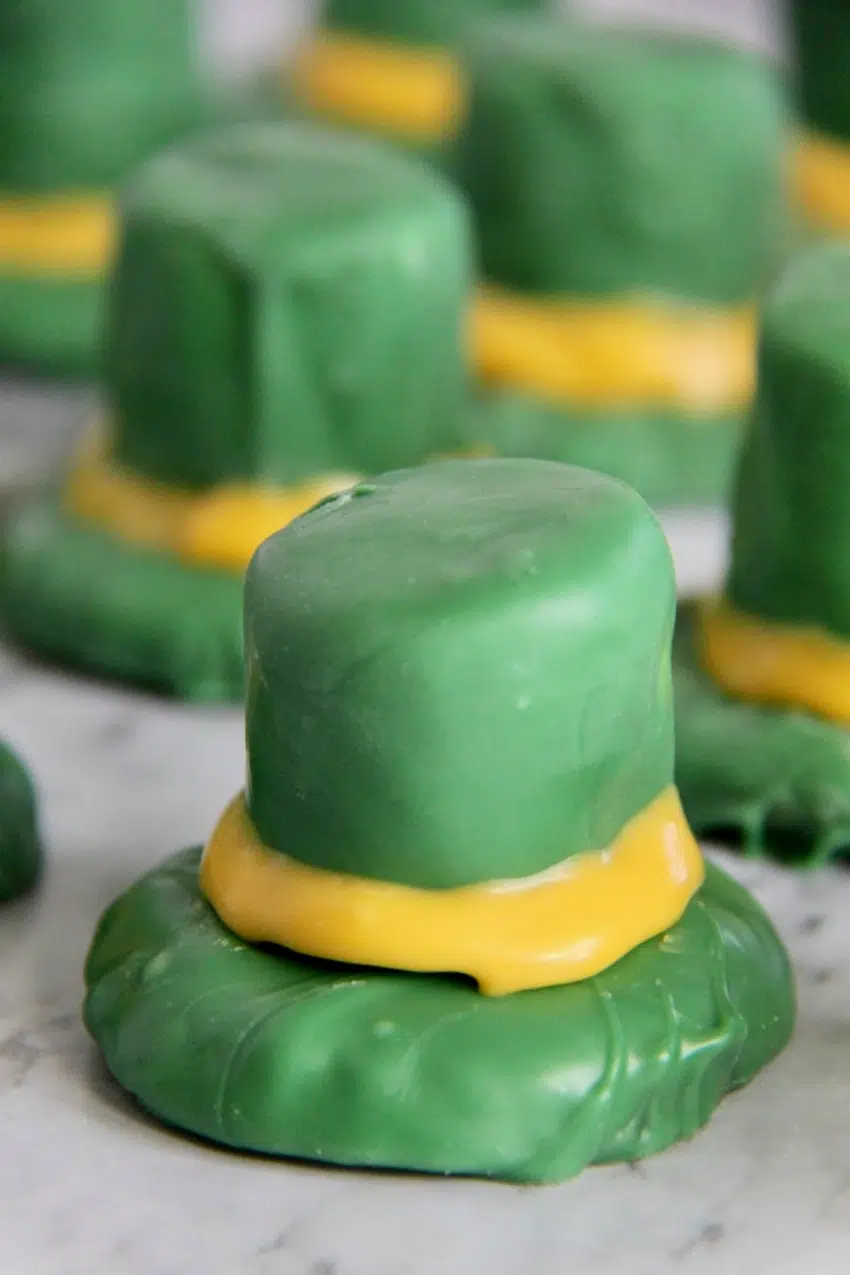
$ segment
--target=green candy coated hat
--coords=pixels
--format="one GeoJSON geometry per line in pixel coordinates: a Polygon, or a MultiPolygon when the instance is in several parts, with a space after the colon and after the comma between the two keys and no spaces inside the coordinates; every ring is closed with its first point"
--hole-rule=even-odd
{"type": "Polygon", "coordinates": [[[636,493],[601,476],[540,461],[450,461],[385,476],[320,506],[262,545],[248,572],[245,595],[249,808],[264,842],[314,866],[428,889],[535,874],[574,854],[605,846],[672,781],[673,749],[668,657],[675,605],[672,563],[660,525],[636,493]]]}
{"type": "Polygon", "coordinates": [[[572,357],[591,366],[611,366],[619,360],[634,373],[656,358],[655,368],[640,383],[587,400],[531,383],[546,369],[571,358],[545,348],[534,358],[541,328],[528,330],[517,348],[517,335],[502,335],[501,379],[484,376],[470,429],[499,455],[530,455],[598,469],[628,482],[655,506],[725,501],[738,447],[748,372],[747,312],[780,251],[786,112],[781,76],[766,59],[712,42],[539,15],[494,18],[469,29],[459,47],[470,98],[464,124],[451,145],[448,165],[469,199],[475,220],[485,281],[531,311],[541,309],[544,334],[548,329],[547,307],[629,307],[665,317],[670,349],[638,334],[634,360],[623,339],[572,357]],[[703,347],[676,353],[676,324],[700,322],[702,311],[716,334],[696,336],[703,347]],[[690,399],[666,399],[658,386],[683,379],[691,368],[690,399]],[[526,383],[516,366],[530,360],[534,376],[526,383]],[[699,400],[711,377],[717,392],[699,400]]]}
{"type": "Polygon", "coordinates": [[[850,247],[831,243],[803,255],[787,271],[767,303],[762,318],[757,399],[742,458],[733,506],[734,532],[728,596],[741,609],[770,620],[820,627],[841,637],[850,639],[850,562],[845,548],[850,544],[850,348],[850,247]]]}
{"type": "MultiPolygon", "coordinates": [[[[850,638],[850,569],[846,549],[850,536],[847,495],[850,470],[850,247],[835,243],[814,248],[792,263],[767,301],[762,319],[758,396],[740,466],[733,508],[733,543],[725,597],[732,608],[768,634],[803,633],[805,641],[844,643],[850,638]]],[[[787,702],[778,688],[764,703],[765,689],[722,688],[720,666],[708,668],[704,638],[696,641],[693,617],[685,613],[676,645],[677,775],[686,809],[696,829],[731,832],[753,851],[774,853],[799,861],[818,862],[850,848],[850,750],[847,726],[793,700],[797,688],[789,682],[787,702]]]]}
{"type": "Polygon", "coordinates": [[[782,84],[776,69],[765,59],[715,43],[534,16],[497,19],[475,26],[461,46],[472,98],[467,122],[457,141],[454,168],[475,212],[485,274],[492,280],[530,293],[604,297],[635,292],[726,304],[750,301],[772,264],[780,217],[786,116],[782,84]]]}
{"type": "MultiPolygon", "coordinates": [[[[20,206],[20,200],[50,201],[62,196],[103,202],[129,169],[162,145],[212,116],[211,87],[203,77],[194,44],[194,6],[186,0],[32,0],[3,5],[0,15],[0,205],[20,206]]],[[[0,359],[62,373],[93,372],[101,318],[100,266],[79,271],[18,265],[0,252],[0,359]]],[[[58,209],[53,223],[61,224],[62,208],[58,209]]]]}
{"type": "MultiPolygon", "coordinates": [[[[175,498],[210,499],[241,485],[260,501],[269,490],[311,504],[313,486],[338,486],[338,475],[368,473],[461,449],[466,372],[462,338],[471,270],[470,237],[464,205],[448,183],[414,159],[384,149],[369,139],[338,135],[309,124],[242,124],[183,143],[149,162],[131,181],[122,200],[123,233],[108,303],[105,366],[109,446],[108,473],[137,488],[109,499],[121,511],[135,508],[148,485],[160,493],[153,516],[157,526],[175,498]]],[[[34,504],[13,518],[6,534],[6,564],[0,596],[8,627],[23,642],[48,655],[195,699],[234,699],[242,694],[241,565],[174,556],[172,542],[132,541],[113,520],[91,517],[91,502],[68,509],[64,495],[34,504]]],[[[246,509],[238,505],[229,524],[237,533],[246,509]]],[[[247,557],[268,532],[247,544],[247,557]]]]}
{"type": "MultiPolygon", "coordinates": [[[[274,872],[276,846],[303,862],[406,885],[439,895],[441,887],[533,872],[589,846],[602,847],[623,822],[671,782],[668,644],[674,606],[671,560],[658,524],[636,494],[604,477],[538,461],[469,461],[386,475],[319,506],[262,546],[248,575],[245,606],[250,688],[247,721],[251,814],[270,847],[261,860],[274,872]]],[[[97,928],[86,965],[86,1021],[116,1079],[162,1120],[230,1147],[339,1164],[552,1183],[593,1164],[642,1158],[698,1131],[725,1094],[747,1083],[786,1044],[794,1022],[794,990],[783,946],[757,903],[713,864],[678,920],[589,979],[486,997],[467,979],[306,958],[283,946],[247,943],[223,925],[199,886],[200,851],[188,849],[147,874],[108,909],[97,928]]]]}
{"type": "Polygon", "coordinates": [[[4,5],[0,18],[0,77],[4,86],[0,104],[0,134],[4,141],[0,163],[0,190],[20,192],[95,189],[113,185],[133,165],[199,119],[208,90],[193,43],[193,5],[186,0],[31,0],[4,5]]]}
{"type": "Polygon", "coordinates": [[[374,142],[307,124],[266,124],[224,129],[165,152],[142,169],[124,192],[122,241],[110,294],[104,369],[117,457],[148,477],[195,487],[240,479],[289,484],[331,470],[374,472],[457,448],[466,381],[462,340],[471,269],[471,248],[465,208],[447,182],[411,158],[386,151],[374,142]]]}

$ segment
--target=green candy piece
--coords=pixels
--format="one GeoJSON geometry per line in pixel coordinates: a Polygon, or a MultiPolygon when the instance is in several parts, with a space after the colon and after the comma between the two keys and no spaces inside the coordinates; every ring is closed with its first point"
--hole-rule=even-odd
{"type": "Polygon", "coordinates": [[[850,730],[802,711],[774,709],[728,697],[702,668],[694,646],[692,613],[687,609],[680,613],[673,656],[676,721],[676,779],[688,821],[697,834],[737,843],[751,856],[771,855],[798,866],[818,866],[833,858],[850,854],[850,730]]]}
{"type": "Polygon", "coordinates": [[[259,834],[267,844],[314,866],[422,887],[439,888],[538,873],[569,856],[608,846],[627,822],[673,782],[673,751],[669,656],[675,606],[673,564],[660,524],[636,493],[602,475],[536,460],[450,461],[392,474],[325,502],[264,543],[247,572],[245,598],[249,804],[259,834]]]}
{"type": "Polygon", "coordinates": [[[850,246],[838,242],[815,247],[792,264],[767,302],[762,319],[757,402],[741,461],[734,507],[734,538],[727,594],[740,609],[772,621],[819,626],[843,638],[850,638],[850,561],[846,551],[850,538],[850,352],[850,246]]]}
{"type": "Polygon", "coordinates": [[[724,305],[745,302],[756,293],[774,262],[782,230],[786,115],[784,88],[776,69],[763,58],[709,42],[663,37],[534,16],[497,19],[476,27],[462,47],[472,97],[467,122],[456,142],[452,166],[476,213],[484,270],[495,281],[529,293],[592,296],[644,292],[724,305]]]}
{"type": "Polygon", "coordinates": [[[524,1182],[550,1182],[573,1176],[589,1164],[643,1158],[697,1132],[725,1094],[745,1084],[784,1047],[794,1026],[794,991],[787,957],[764,912],[746,892],[714,866],[680,922],[587,982],[487,999],[461,979],[386,973],[307,960],[281,950],[248,946],[224,928],[197,889],[199,850],[177,855],[145,877],[114,903],[101,921],[88,956],[85,1019],[115,1078],[151,1112],[166,1122],[230,1147],[348,1165],[488,1176],[524,1182]]]}
{"type": "Polygon", "coordinates": [[[112,676],[191,701],[235,701],[242,697],[244,679],[240,622],[242,579],[237,575],[195,569],[162,555],[139,549],[95,529],[64,513],[56,497],[32,502],[11,520],[6,530],[0,584],[0,605],[6,630],[14,639],[46,656],[96,674],[112,676]]]}
{"type": "Polygon", "coordinates": [[[42,852],[38,828],[35,797],[31,781],[22,764],[8,748],[0,743],[0,902],[4,902],[23,894],[35,884],[41,869],[42,852]]]}
{"type": "MultiPolygon", "coordinates": [[[[725,593],[736,608],[769,623],[815,627],[846,639],[850,636],[850,566],[845,548],[850,540],[850,515],[846,495],[850,482],[850,247],[835,243],[816,247],[793,262],[766,303],[762,318],[757,402],[742,454],[734,501],[731,563],[725,593]]],[[[685,616],[674,660],[677,778],[688,817],[697,832],[732,834],[754,853],[768,853],[815,864],[850,848],[850,731],[796,708],[766,707],[727,695],[701,667],[691,634],[692,620],[685,616]]]]}
{"type": "MultiPolygon", "coordinates": [[[[242,124],[166,152],[139,173],[126,194],[124,240],[111,293],[106,365],[113,443],[119,462],[137,475],[201,491],[238,481],[287,485],[324,473],[371,472],[388,464],[417,463],[436,453],[462,449],[467,390],[462,335],[471,268],[468,224],[461,200],[444,181],[411,159],[386,152],[370,140],[342,137],[306,124],[242,124]]],[[[13,516],[6,531],[0,603],[12,634],[38,651],[88,669],[150,685],[188,699],[234,699],[242,692],[241,579],[141,549],[63,512],[60,501],[51,498],[13,516]]]]}
{"type": "Polygon", "coordinates": [[[846,0],[791,0],[790,11],[792,36],[795,44],[799,103],[805,124],[826,135],[850,141],[850,88],[847,77],[847,69],[850,64],[850,3],[846,0]]]}
{"type": "Polygon", "coordinates": [[[323,24],[326,29],[420,45],[441,47],[454,45],[461,34],[475,20],[497,12],[538,11],[545,0],[327,0],[323,15],[323,24]]]}
{"type": "Polygon", "coordinates": [[[596,470],[629,484],[654,508],[727,503],[732,488],[744,420],[742,413],[698,419],[649,408],[614,411],[556,407],[518,393],[479,393],[468,415],[469,443],[489,448],[502,457],[536,457],[596,470]]]}
{"type": "MultiPolygon", "coordinates": [[[[109,194],[139,163],[175,139],[224,120],[265,117],[270,111],[269,101],[253,90],[221,92],[204,70],[197,46],[194,0],[17,0],[0,6],[0,200],[29,196],[109,194]]],[[[98,371],[105,290],[101,281],[26,271],[0,267],[0,362],[59,376],[93,376],[98,371]]]]}
{"type": "Polygon", "coordinates": [[[203,82],[194,42],[193,5],[187,0],[29,0],[4,4],[0,10],[0,139],[0,190],[11,192],[47,192],[111,187],[130,167],[204,117],[209,87],[203,82]]]}
{"type": "Polygon", "coordinates": [[[128,466],[159,480],[197,487],[241,479],[288,484],[328,471],[369,472],[422,461],[435,452],[457,450],[466,385],[463,333],[471,273],[470,236],[464,204],[448,184],[414,159],[386,150],[368,139],[334,133],[306,123],[245,125],[194,140],[155,159],[131,182],[124,201],[124,236],[111,294],[105,363],[118,458],[128,466]]]}

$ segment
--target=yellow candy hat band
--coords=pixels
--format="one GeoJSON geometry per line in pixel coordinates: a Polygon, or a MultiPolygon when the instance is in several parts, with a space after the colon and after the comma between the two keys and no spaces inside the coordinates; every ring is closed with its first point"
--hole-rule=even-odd
{"type": "Polygon", "coordinates": [[[373,40],[342,33],[324,32],[297,60],[294,75],[296,92],[315,112],[422,144],[436,143],[454,132],[462,118],[466,102],[461,75],[455,59],[448,53],[425,51],[389,41],[373,40]]]}
{"type": "Polygon", "coordinates": [[[704,861],[682,812],[677,791],[671,786],[630,821],[608,849],[571,858],[545,872],[525,879],[497,881],[443,890],[420,889],[317,869],[269,848],[260,840],[241,795],[227,808],[205,849],[200,872],[201,889],[225,925],[247,942],[271,942],[310,956],[359,965],[414,971],[461,973],[474,977],[483,993],[493,996],[583,980],[604,970],[640,944],[677,922],[704,879],[704,861]]]}
{"type": "Polygon", "coordinates": [[[0,270],[24,276],[90,280],[96,280],[105,273],[112,259],[117,233],[117,220],[111,196],[98,194],[16,195],[5,193],[0,196],[0,270]]]}
{"type": "Polygon", "coordinates": [[[697,630],[698,649],[704,667],[719,686],[733,696],[765,705],[803,710],[845,726],[850,726],[850,643],[816,628],[771,623],[738,611],[726,599],[720,598],[704,603],[699,612],[697,630]]]}
{"type": "Polygon", "coordinates": [[[121,469],[109,457],[108,430],[97,428],[91,432],[69,477],[64,496],[67,511],[137,546],[165,553],[194,566],[238,573],[245,569],[259,544],[322,499],[354,485],[359,480],[352,475],[326,474],[288,488],[263,487],[246,483],[226,483],[200,493],[154,481],[121,469]]]}
{"type": "Polygon", "coordinates": [[[807,219],[812,225],[837,234],[850,234],[850,145],[813,133],[807,133],[797,141],[793,156],[793,184],[797,200],[807,219]]]}
{"type": "Polygon", "coordinates": [[[528,392],[558,405],[613,409],[645,405],[704,416],[740,409],[750,401],[754,389],[756,336],[754,315],[749,307],[728,311],[635,299],[569,302],[534,298],[490,286],[480,291],[472,313],[471,338],[474,365],[482,381],[495,387],[528,392]]]}

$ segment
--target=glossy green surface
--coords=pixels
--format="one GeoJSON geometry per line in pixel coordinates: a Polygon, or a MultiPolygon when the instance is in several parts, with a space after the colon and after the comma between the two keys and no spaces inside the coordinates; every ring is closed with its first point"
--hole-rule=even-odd
{"type": "Polygon", "coordinates": [[[8,748],[0,743],[0,903],[19,896],[33,886],[40,872],[42,854],[38,828],[35,797],[31,781],[22,764],[8,748]]]}
{"type": "Polygon", "coordinates": [[[63,514],[53,499],[32,503],[10,519],[4,533],[0,579],[0,617],[9,636],[42,655],[99,675],[107,675],[195,701],[237,701],[243,693],[242,637],[240,628],[242,581],[236,576],[193,569],[169,558],[132,547],[63,514]]]}
{"type": "Polygon", "coordinates": [[[115,1078],[161,1120],[232,1147],[354,1166],[387,1167],[541,1182],[567,1179],[591,1163],[637,1160],[697,1132],[726,1093],[744,1084],[783,1048],[794,1025],[794,992],[786,955],[766,916],[746,892],[714,866],[680,922],[591,981],[490,999],[462,980],[381,972],[316,962],[279,950],[251,948],[225,930],[197,889],[198,850],[178,855],[145,877],[114,903],[100,923],[88,958],[85,1018],[115,1078]]]}
{"type": "Polygon", "coordinates": [[[673,661],[676,720],[676,778],[688,820],[697,833],[719,840],[733,840],[751,854],[772,855],[794,863],[816,865],[835,856],[850,854],[850,731],[802,711],[767,708],[728,697],[701,668],[693,647],[691,613],[684,609],[678,622],[673,661]]]}
{"type": "Polygon", "coordinates": [[[121,460],[152,477],[196,486],[243,478],[288,483],[328,470],[371,473],[457,449],[466,384],[463,331],[472,268],[467,213],[455,190],[424,165],[363,138],[294,122],[235,127],[195,140],[156,159],[139,173],[126,192],[124,241],[111,294],[106,347],[106,373],[121,460]]]}
{"type": "Polygon", "coordinates": [[[734,503],[734,535],[727,594],[740,609],[778,621],[817,625],[845,638],[850,637],[850,506],[847,496],[850,485],[850,246],[836,243],[813,248],[791,264],[768,301],[762,319],[757,402],[742,457],[734,503]]]}
{"type": "Polygon", "coordinates": [[[782,193],[786,114],[783,85],[769,62],[710,42],[658,37],[529,16],[483,23],[465,43],[465,65],[473,88],[469,118],[456,143],[452,166],[474,206],[485,272],[493,279],[528,292],[591,295],[644,291],[720,303],[735,303],[752,297],[775,260],[784,219],[782,193]]]}
{"type": "Polygon", "coordinates": [[[193,5],[187,0],[7,0],[0,9],[0,191],[51,191],[64,188],[87,189],[113,185],[132,166],[201,118],[208,88],[202,81],[199,60],[193,44],[193,5]]]}
{"type": "Polygon", "coordinates": [[[541,10],[546,0],[327,0],[322,19],[326,28],[410,43],[438,46],[452,46],[467,26],[477,19],[496,13],[541,10]]]}
{"type": "Polygon", "coordinates": [[[846,70],[850,64],[850,3],[846,0],[790,0],[789,13],[796,57],[799,105],[805,123],[820,132],[850,141],[850,84],[846,70]]]}
{"type": "Polygon", "coordinates": [[[7,365],[29,369],[61,377],[92,376],[97,372],[99,361],[97,351],[102,315],[102,290],[100,286],[84,282],[62,282],[0,275],[0,362],[7,365]]]}
{"type": "Polygon", "coordinates": [[[374,878],[436,888],[536,873],[571,855],[607,846],[630,819],[672,782],[673,752],[669,660],[675,602],[672,562],[661,528],[642,499],[621,484],[587,471],[534,460],[447,461],[392,474],[324,503],[264,543],[247,571],[245,599],[249,805],[263,841],[306,863],[374,878]]]}
{"type": "Polygon", "coordinates": [[[698,420],[654,411],[593,411],[557,408],[518,394],[480,394],[467,416],[470,443],[491,447],[498,455],[509,457],[529,456],[571,464],[600,471],[629,484],[654,507],[726,504],[731,491],[743,427],[742,417],[732,415],[698,420]]]}

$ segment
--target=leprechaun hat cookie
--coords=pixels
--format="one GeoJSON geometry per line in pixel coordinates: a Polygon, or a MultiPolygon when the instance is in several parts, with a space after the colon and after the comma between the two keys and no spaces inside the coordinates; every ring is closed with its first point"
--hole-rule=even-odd
{"type": "Polygon", "coordinates": [[[624,479],[655,503],[701,502],[725,495],[754,378],[754,301],[773,263],[783,218],[784,94],[777,72],[766,59],[715,43],[542,17],[498,18],[476,26],[462,47],[471,105],[454,147],[452,167],[475,212],[485,281],[472,320],[472,351],[481,389],[473,431],[500,455],[531,455],[588,466],[624,479]]]}
{"type": "Polygon", "coordinates": [[[458,128],[465,112],[466,98],[463,74],[454,49],[469,24],[490,13],[539,9],[544,0],[327,0],[320,29],[296,60],[291,86],[295,99],[313,112],[336,123],[365,128],[393,140],[428,149],[443,146],[458,128]]]}
{"type": "Polygon", "coordinates": [[[245,596],[248,786],[224,813],[205,850],[186,850],[147,875],[111,906],[99,924],[87,961],[86,1021],[116,1079],[158,1118],[228,1146],[342,1164],[481,1175],[532,1182],[565,1179],[590,1163],[641,1158],[697,1131],[726,1092],[744,1084],[784,1046],[793,1024],[793,991],[785,953],[767,918],[745,891],[703,858],[684,819],[673,782],[673,730],[669,652],[675,605],[672,564],[660,526],[636,493],[602,476],[538,460],[449,461],[390,474],[327,500],[263,544],[248,571],[245,596]]]}
{"type": "Polygon", "coordinates": [[[132,167],[175,137],[211,117],[213,104],[198,66],[193,41],[193,5],[186,0],[65,0],[61,3],[4,4],[0,13],[0,238],[0,360],[64,374],[94,372],[101,317],[102,283],[112,257],[116,230],[112,190],[132,167]]]}
{"type": "Polygon", "coordinates": [[[95,425],[61,492],[28,505],[7,528],[1,601],[6,623],[21,643],[92,670],[146,683],[190,699],[230,699],[242,694],[241,577],[253,551],[265,537],[329,492],[348,486],[356,476],[458,449],[466,387],[463,333],[470,274],[468,226],[462,202],[446,182],[416,161],[355,135],[340,136],[308,124],[257,124],[207,134],[160,156],[142,170],[125,193],[123,237],[111,293],[106,353],[107,416],[95,425]]]}
{"type": "Polygon", "coordinates": [[[800,121],[799,133],[794,149],[793,175],[797,204],[805,226],[814,233],[831,236],[850,236],[850,89],[846,70],[850,62],[850,4],[845,0],[791,0],[789,12],[797,72],[797,92],[800,121]]]}
{"type": "Polygon", "coordinates": [[[6,902],[24,893],[34,885],[41,871],[42,853],[38,825],[35,795],[29,775],[20,761],[6,746],[0,743],[0,902],[6,902]]]}
{"type": "Polygon", "coordinates": [[[675,661],[677,710],[677,774],[688,815],[698,831],[732,831],[751,852],[774,852],[813,863],[850,849],[850,565],[847,553],[850,518],[850,246],[834,243],[810,250],[789,268],[766,306],[762,322],[758,397],[738,476],[730,571],[722,595],[691,608],[682,618],[675,661]]]}

